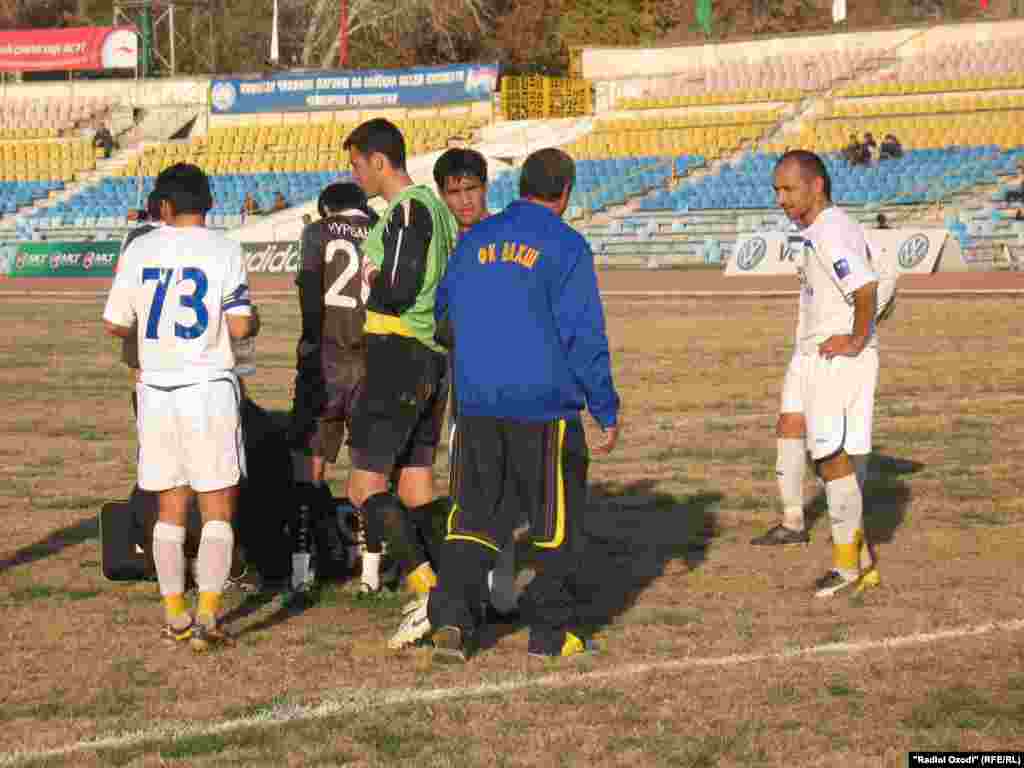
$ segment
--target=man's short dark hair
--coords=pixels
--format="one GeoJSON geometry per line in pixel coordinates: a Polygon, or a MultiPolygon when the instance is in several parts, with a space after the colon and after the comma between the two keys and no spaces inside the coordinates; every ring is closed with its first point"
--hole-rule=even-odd
{"type": "Polygon", "coordinates": [[[317,209],[321,218],[325,218],[333,212],[338,212],[349,209],[368,211],[368,204],[366,195],[362,188],[351,182],[336,182],[329,185],[322,190],[318,198],[317,209]]]}
{"type": "Polygon", "coordinates": [[[555,148],[546,148],[537,151],[528,156],[522,168],[519,185],[519,192],[522,197],[533,198],[549,202],[558,200],[566,188],[571,189],[575,181],[575,167],[572,158],[564,152],[555,148]]]}
{"type": "Polygon", "coordinates": [[[175,214],[204,214],[214,207],[208,177],[198,166],[186,163],[179,163],[169,167],[159,174],[154,191],[160,194],[161,198],[169,201],[173,207],[175,214]]]}
{"type": "Polygon", "coordinates": [[[476,178],[483,184],[487,184],[487,162],[483,155],[473,149],[454,148],[448,150],[439,157],[434,166],[433,171],[434,180],[438,188],[443,191],[446,181],[450,178],[476,178]]]}
{"type": "Polygon", "coordinates": [[[146,206],[146,218],[152,222],[159,222],[161,219],[161,203],[164,197],[160,192],[155,189],[148,194],[146,206]]]}
{"type": "Polygon", "coordinates": [[[343,149],[348,150],[354,146],[363,155],[379,153],[384,155],[395,170],[406,170],[406,150],[404,138],[400,130],[391,122],[383,118],[377,118],[362,123],[350,133],[343,143],[343,149]]]}
{"type": "Polygon", "coordinates": [[[776,164],[776,169],[789,161],[796,163],[805,179],[810,180],[817,178],[823,179],[823,189],[826,199],[831,201],[831,179],[823,160],[816,154],[807,150],[791,150],[782,155],[776,164]]]}

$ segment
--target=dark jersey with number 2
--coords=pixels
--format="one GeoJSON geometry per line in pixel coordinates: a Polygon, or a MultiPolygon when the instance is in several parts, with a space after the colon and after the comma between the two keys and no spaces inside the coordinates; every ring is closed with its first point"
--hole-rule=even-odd
{"type": "Polygon", "coordinates": [[[373,221],[363,210],[348,210],[305,226],[301,248],[302,264],[297,278],[303,319],[303,340],[320,345],[322,355],[327,358],[362,345],[367,293],[362,277],[363,258],[362,247],[373,221]]]}

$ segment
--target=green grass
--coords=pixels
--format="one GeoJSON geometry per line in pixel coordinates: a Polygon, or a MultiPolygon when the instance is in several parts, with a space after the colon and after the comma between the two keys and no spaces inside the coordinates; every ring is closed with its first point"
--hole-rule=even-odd
{"type": "Polygon", "coordinates": [[[825,688],[826,692],[831,696],[836,697],[858,697],[863,696],[863,692],[851,685],[847,680],[839,678],[834,678],[826,683],[825,688]]]}
{"type": "Polygon", "coordinates": [[[628,612],[624,618],[629,624],[673,626],[678,627],[700,624],[702,620],[701,611],[694,609],[684,608],[680,609],[659,607],[637,607],[628,612]]]}
{"type": "Polygon", "coordinates": [[[10,590],[4,603],[9,607],[20,606],[39,600],[46,600],[58,594],[60,590],[56,588],[45,585],[34,584],[10,590]]]}
{"type": "Polygon", "coordinates": [[[950,730],[959,731],[984,731],[990,734],[1013,734],[1016,739],[1024,729],[1024,697],[1018,693],[1011,694],[1007,701],[999,701],[994,694],[966,685],[959,685],[948,688],[930,691],[925,702],[916,706],[903,722],[905,726],[914,730],[937,733],[950,730]]]}
{"type": "Polygon", "coordinates": [[[111,499],[104,497],[85,494],[83,495],[59,496],[35,496],[32,501],[32,506],[37,509],[59,509],[74,510],[93,509],[98,513],[101,507],[111,499]]]}
{"type": "Polygon", "coordinates": [[[795,686],[787,682],[781,682],[770,687],[767,692],[766,700],[768,705],[773,706],[788,706],[796,703],[800,701],[802,697],[800,690],[795,686]]]}
{"type": "Polygon", "coordinates": [[[754,631],[752,610],[743,606],[736,611],[735,620],[736,631],[738,636],[746,641],[750,641],[753,637],[754,631]]]}
{"type": "Polygon", "coordinates": [[[184,737],[174,742],[168,747],[161,750],[159,755],[163,759],[181,759],[219,753],[226,749],[229,744],[225,737],[215,734],[201,734],[192,736],[184,737]]]}

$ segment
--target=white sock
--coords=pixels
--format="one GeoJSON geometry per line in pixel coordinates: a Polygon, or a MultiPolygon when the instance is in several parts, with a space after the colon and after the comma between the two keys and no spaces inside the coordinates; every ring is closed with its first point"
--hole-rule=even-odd
{"type": "Polygon", "coordinates": [[[834,557],[834,567],[845,576],[854,577],[859,573],[860,546],[863,528],[863,500],[855,473],[826,483],[825,487],[832,530],[834,557]]]}
{"type": "Polygon", "coordinates": [[[162,596],[183,594],[185,582],[185,567],[184,544],[186,537],[186,528],[180,526],[158,521],[154,526],[153,541],[153,554],[160,590],[162,596]]]}
{"type": "Polygon", "coordinates": [[[292,588],[297,589],[306,585],[311,585],[315,580],[311,564],[311,555],[307,553],[296,552],[292,554],[292,588]]]}
{"type": "Polygon", "coordinates": [[[361,581],[373,590],[380,589],[380,579],[379,575],[382,553],[375,553],[365,552],[362,556],[362,568],[361,581]]]}
{"type": "Polygon", "coordinates": [[[219,520],[212,520],[205,523],[202,530],[198,555],[198,586],[200,592],[208,592],[221,593],[230,573],[234,544],[234,533],[230,523],[219,520]]]}
{"type": "Polygon", "coordinates": [[[805,439],[779,438],[777,442],[777,455],[776,472],[781,501],[783,506],[783,526],[794,531],[803,531],[805,527],[803,505],[803,487],[806,464],[805,448],[805,439]]]}

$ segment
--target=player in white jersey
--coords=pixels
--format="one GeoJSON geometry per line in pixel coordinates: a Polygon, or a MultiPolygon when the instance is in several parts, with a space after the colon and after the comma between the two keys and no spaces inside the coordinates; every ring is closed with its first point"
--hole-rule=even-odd
{"type": "Polygon", "coordinates": [[[179,163],[160,174],[156,186],[162,197],[162,217],[167,226],[133,242],[125,251],[102,315],[108,332],[121,338],[137,332],[140,367],[137,425],[139,438],[138,479],[140,488],[158,493],[158,520],[153,533],[153,553],[166,615],[165,638],[189,642],[199,653],[227,639],[217,622],[221,594],[230,570],[234,540],[232,521],[245,460],[241,437],[238,381],[232,370],[235,364],[230,340],[257,334],[259,321],[253,310],[240,245],[202,226],[212,201],[208,179],[198,167],[179,163]],[[185,569],[184,546],[187,509],[193,492],[197,493],[203,522],[198,558],[198,603],[194,620],[184,601],[185,569]]]}
{"type": "Polygon", "coordinates": [[[777,426],[778,448],[777,475],[784,508],[784,522],[751,542],[760,545],[804,543],[810,540],[804,528],[802,486],[808,451],[825,486],[833,540],[833,567],[815,583],[815,595],[825,598],[845,590],[857,591],[879,583],[878,572],[863,538],[863,481],[871,448],[873,408],[879,368],[875,326],[879,280],[871,264],[863,228],[830,201],[830,178],[819,156],[798,149],[785,154],[775,167],[774,186],[779,205],[800,230],[791,240],[801,284],[799,311],[794,353],[784,379],[781,410],[777,426]]]}

